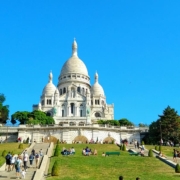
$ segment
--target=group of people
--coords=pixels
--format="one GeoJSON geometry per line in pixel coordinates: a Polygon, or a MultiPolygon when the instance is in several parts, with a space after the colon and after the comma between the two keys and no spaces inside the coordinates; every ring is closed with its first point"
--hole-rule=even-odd
{"type": "Polygon", "coordinates": [[[64,146],[63,149],[61,152],[62,155],[71,155],[75,154],[75,150],[74,147],[70,148],[71,149],[66,149],[64,146]]]}
{"type": "Polygon", "coordinates": [[[83,148],[82,153],[82,155],[86,156],[93,155],[97,155],[98,154],[96,149],[95,149],[92,151],[89,147],[88,149],[88,145],[86,148],[83,148]]]}
{"type": "Polygon", "coordinates": [[[29,156],[27,150],[25,150],[22,154],[14,155],[16,154],[11,154],[10,152],[6,155],[5,160],[6,158],[6,165],[5,170],[8,171],[13,171],[15,168],[17,178],[19,179],[21,176],[21,178],[25,178],[26,173],[28,166],[27,165],[29,160],[30,167],[32,167],[33,163],[34,158],[35,159],[36,167],[37,168],[39,164],[40,155],[41,156],[43,156],[42,149],[38,152],[35,152],[34,148],[31,152],[31,153],[29,156]]]}
{"type": "MultiPolygon", "coordinates": [[[[119,176],[119,180],[124,180],[124,177],[123,176],[119,176]]],[[[136,180],[140,180],[140,178],[138,177],[136,177],[136,180]]]]}

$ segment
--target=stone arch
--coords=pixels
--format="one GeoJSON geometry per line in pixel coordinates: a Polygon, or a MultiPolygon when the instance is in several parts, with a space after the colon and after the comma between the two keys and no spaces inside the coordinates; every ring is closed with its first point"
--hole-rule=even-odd
{"type": "Polygon", "coordinates": [[[109,144],[110,143],[114,143],[115,141],[115,139],[109,136],[110,137],[106,137],[103,141],[103,143],[109,144]]]}
{"type": "Polygon", "coordinates": [[[52,142],[57,143],[58,139],[56,137],[49,135],[45,137],[43,142],[48,143],[52,142]]]}
{"type": "Polygon", "coordinates": [[[78,135],[80,136],[76,136],[74,139],[74,142],[77,143],[84,143],[88,142],[88,139],[84,136],[78,135]]]}

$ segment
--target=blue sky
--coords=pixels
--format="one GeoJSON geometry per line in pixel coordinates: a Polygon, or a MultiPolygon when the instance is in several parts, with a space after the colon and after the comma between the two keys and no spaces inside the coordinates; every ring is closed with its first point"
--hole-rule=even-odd
{"type": "Polygon", "coordinates": [[[84,0],[50,1],[44,0],[40,1],[7,1],[0,1],[0,59],[1,75],[0,92],[6,95],[6,104],[10,104],[10,115],[17,111],[32,111],[32,105],[38,103],[44,87],[48,81],[48,74],[52,70],[54,78],[53,79],[54,84],[57,85],[60,72],[62,67],[65,62],[71,55],[71,45],[75,36],[78,44],[78,55],[87,66],[92,85],[94,82],[94,75],[97,69],[99,76],[99,82],[104,89],[108,104],[114,103],[115,107],[115,119],[126,118],[136,124],[141,123],[149,124],[153,121],[157,120],[158,114],[162,114],[163,110],[169,105],[173,108],[180,112],[180,60],[180,14],[179,10],[180,4],[179,0],[170,1],[162,0],[158,0],[147,1],[141,0],[137,1],[111,0],[88,1],[84,0]]]}

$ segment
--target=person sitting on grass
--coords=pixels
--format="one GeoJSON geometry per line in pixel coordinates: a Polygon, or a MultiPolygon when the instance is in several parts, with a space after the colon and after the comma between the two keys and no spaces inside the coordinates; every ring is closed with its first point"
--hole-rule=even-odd
{"type": "Polygon", "coordinates": [[[94,149],[93,155],[97,155],[97,151],[98,150],[94,149]]]}
{"type": "Polygon", "coordinates": [[[82,155],[86,156],[86,151],[83,147],[82,154],[82,155]]]}
{"type": "Polygon", "coordinates": [[[140,153],[138,153],[142,156],[146,156],[144,155],[144,151],[141,147],[140,153]]]}
{"type": "Polygon", "coordinates": [[[102,156],[106,156],[104,152],[103,151],[102,156]]]}

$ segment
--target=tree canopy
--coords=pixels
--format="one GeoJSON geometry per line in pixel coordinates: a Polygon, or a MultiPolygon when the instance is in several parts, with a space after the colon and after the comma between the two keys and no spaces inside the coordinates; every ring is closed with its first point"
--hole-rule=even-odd
{"type": "Polygon", "coordinates": [[[125,118],[123,118],[119,120],[120,127],[121,126],[134,126],[134,124],[132,122],[125,118]]]}
{"type": "Polygon", "coordinates": [[[8,118],[9,114],[9,106],[7,105],[2,104],[4,103],[6,99],[4,95],[5,94],[0,93],[0,123],[5,123],[8,118]]]}
{"type": "Polygon", "coordinates": [[[18,111],[11,116],[11,119],[13,123],[15,119],[16,120],[19,120],[21,124],[43,124],[41,125],[49,124],[53,124],[55,123],[53,118],[49,116],[44,112],[37,110],[36,110],[32,112],[22,111],[18,111]]]}
{"type": "Polygon", "coordinates": [[[157,120],[157,121],[151,123],[151,124],[149,127],[149,138],[151,142],[159,142],[162,135],[162,139],[165,141],[171,140],[172,141],[175,143],[179,143],[180,137],[180,118],[176,110],[175,109],[168,106],[169,107],[165,108],[162,115],[158,115],[159,117],[157,120]]]}

